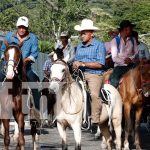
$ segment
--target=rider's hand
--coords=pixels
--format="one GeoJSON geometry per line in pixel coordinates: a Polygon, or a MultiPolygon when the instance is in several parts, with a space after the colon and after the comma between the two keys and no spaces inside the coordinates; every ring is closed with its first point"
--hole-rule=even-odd
{"type": "Polygon", "coordinates": [[[73,68],[76,69],[78,69],[81,65],[82,67],[82,62],[78,61],[74,61],[76,62],[73,62],[73,68]]]}
{"type": "Polygon", "coordinates": [[[27,64],[33,61],[29,58],[25,58],[24,61],[25,64],[27,64]]]}
{"type": "Polygon", "coordinates": [[[132,61],[130,58],[127,58],[124,60],[125,64],[129,64],[133,62],[132,61]]]}

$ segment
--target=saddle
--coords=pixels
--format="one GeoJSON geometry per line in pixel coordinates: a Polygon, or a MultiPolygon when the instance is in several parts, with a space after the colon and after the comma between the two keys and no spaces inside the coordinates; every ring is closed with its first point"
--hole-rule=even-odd
{"type": "Polygon", "coordinates": [[[91,100],[90,91],[87,83],[84,76],[83,72],[79,69],[75,70],[73,70],[72,76],[74,80],[78,83],[83,93],[84,97],[84,107],[83,118],[82,125],[82,129],[86,130],[90,129],[91,125],[91,100]]]}

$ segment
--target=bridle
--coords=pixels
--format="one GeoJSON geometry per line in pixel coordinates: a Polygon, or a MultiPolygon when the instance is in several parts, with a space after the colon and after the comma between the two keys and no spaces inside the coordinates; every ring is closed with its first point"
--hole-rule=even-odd
{"type": "Polygon", "coordinates": [[[13,72],[14,70],[15,75],[18,74],[18,67],[21,60],[22,55],[21,51],[20,51],[18,46],[14,45],[10,45],[8,49],[7,50],[8,52],[11,46],[16,47],[20,54],[19,55],[19,59],[17,61],[12,59],[11,59],[7,61],[5,59],[4,70],[5,75],[6,74],[8,66],[12,66],[13,68],[13,72]],[[8,62],[13,62],[14,64],[13,65],[8,62]]]}
{"type": "Polygon", "coordinates": [[[54,81],[53,82],[61,83],[59,82],[65,82],[67,71],[68,70],[69,72],[69,69],[66,62],[60,59],[56,60],[53,64],[53,65],[56,64],[61,64],[65,66],[65,74],[64,72],[63,76],[61,80],[59,78],[55,77],[51,78],[50,81],[50,82],[54,81]]]}

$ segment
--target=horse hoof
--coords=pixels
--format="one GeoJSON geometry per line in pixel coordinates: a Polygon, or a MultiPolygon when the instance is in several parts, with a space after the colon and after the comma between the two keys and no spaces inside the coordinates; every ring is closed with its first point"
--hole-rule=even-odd
{"type": "Polygon", "coordinates": [[[136,145],[136,150],[142,150],[140,146],[141,145],[136,145]]]}
{"type": "Polygon", "coordinates": [[[66,145],[62,145],[62,150],[68,150],[68,146],[65,144],[66,145]]]}
{"type": "Polygon", "coordinates": [[[81,145],[77,145],[75,148],[75,150],[81,150],[81,145]]]}
{"type": "Polygon", "coordinates": [[[5,145],[4,150],[9,150],[9,148],[10,147],[6,146],[5,145]]]}

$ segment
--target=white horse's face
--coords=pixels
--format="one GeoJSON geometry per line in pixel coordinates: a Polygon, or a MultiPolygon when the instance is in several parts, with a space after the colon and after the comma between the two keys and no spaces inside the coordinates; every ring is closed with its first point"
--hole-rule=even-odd
{"type": "Polygon", "coordinates": [[[8,50],[9,57],[8,60],[8,66],[6,74],[6,78],[8,79],[12,79],[13,78],[15,73],[14,72],[14,60],[13,62],[14,58],[15,51],[13,47],[12,49],[8,50]]]}
{"type": "Polygon", "coordinates": [[[53,64],[51,68],[51,78],[50,87],[49,85],[50,90],[54,91],[55,93],[58,92],[59,89],[61,84],[63,84],[63,81],[65,77],[66,70],[66,66],[62,64],[53,64]]]}

